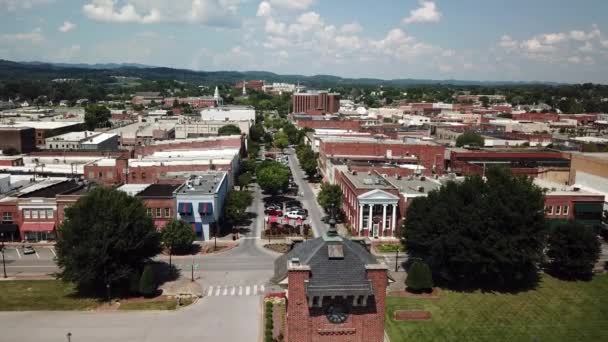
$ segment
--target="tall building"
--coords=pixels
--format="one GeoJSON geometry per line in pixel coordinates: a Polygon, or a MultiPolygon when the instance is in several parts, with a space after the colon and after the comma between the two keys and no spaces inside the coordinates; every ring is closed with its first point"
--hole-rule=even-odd
{"type": "Polygon", "coordinates": [[[292,109],[293,113],[304,113],[312,115],[321,115],[338,113],[340,105],[340,94],[336,93],[330,93],[326,91],[311,91],[304,93],[297,93],[292,95],[292,109]]]}

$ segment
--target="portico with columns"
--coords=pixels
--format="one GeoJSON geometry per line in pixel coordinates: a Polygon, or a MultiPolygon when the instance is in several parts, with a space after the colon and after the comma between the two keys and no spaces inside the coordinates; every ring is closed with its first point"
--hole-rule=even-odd
{"type": "Polygon", "coordinates": [[[367,236],[371,238],[391,238],[395,237],[398,215],[398,209],[399,197],[395,195],[380,189],[376,189],[357,196],[358,208],[358,217],[354,225],[358,236],[367,236]]]}

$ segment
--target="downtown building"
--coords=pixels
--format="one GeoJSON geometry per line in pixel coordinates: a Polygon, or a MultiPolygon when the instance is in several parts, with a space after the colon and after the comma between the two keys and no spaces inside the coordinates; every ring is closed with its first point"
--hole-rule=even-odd
{"type": "Polygon", "coordinates": [[[336,93],[330,93],[326,91],[309,91],[305,93],[296,93],[292,95],[292,113],[303,113],[311,115],[318,115],[335,114],[339,112],[340,106],[340,94],[336,93]]]}

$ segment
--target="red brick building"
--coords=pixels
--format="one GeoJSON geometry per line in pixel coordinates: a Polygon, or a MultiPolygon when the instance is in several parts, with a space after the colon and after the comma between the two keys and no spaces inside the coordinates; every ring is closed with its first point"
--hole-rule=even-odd
{"type": "Polygon", "coordinates": [[[264,86],[265,82],[264,80],[249,80],[251,81],[240,82],[236,83],[234,87],[234,88],[238,89],[242,89],[244,84],[246,89],[252,89],[262,91],[264,86]]]}
{"type": "Polygon", "coordinates": [[[282,256],[275,261],[275,270],[274,281],[287,287],[286,341],[295,342],[384,342],[384,320],[386,293],[388,283],[387,268],[385,264],[380,264],[369,252],[362,241],[350,240],[339,236],[333,227],[325,236],[296,244],[291,251],[282,256]]]}
{"type": "Polygon", "coordinates": [[[328,93],[327,91],[311,92],[310,91],[306,93],[296,93],[292,95],[292,113],[304,113],[312,115],[321,115],[338,113],[340,105],[340,94],[334,93],[328,93]]]}
{"type": "Polygon", "coordinates": [[[36,149],[36,137],[35,129],[28,127],[0,127],[0,150],[6,150],[10,148],[14,148],[21,153],[28,153],[36,149]]]}
{"type": "Polygon", "coordinates": [[[358,132],[361,130],[361,120],[321,120],[314,119],[310,116],[296,116],[296,126],[301,129],[303,128],[322,129],[335,129],[348,130],[358,132]]]}
{"type": "Polygon", "coordinates": [[[172,193],[181,185],[161,184],[151,184],[135,196],[141,198],[145,206],[146,206],[148,215],[152,217],[155,225],[159,230],[165,227],[171,218],[176,217],[175,212],[176,207],[174,194],[172,193]]]}
{"type": "MultiPolygon", "coordinates": [[[[190,105],[190,107],[194,108],[198,108],[215,107],[218,105],[217,101],[214,97],[210,96],[205,96],[201,97],[193,97],[177,98],[169,97],[163,99],[163,108],[172,108],[176,100],[177,100],[179,104],[186,104],[190,105]]],[[[177,116],[174,109],[173,114],[177,116]]]]}

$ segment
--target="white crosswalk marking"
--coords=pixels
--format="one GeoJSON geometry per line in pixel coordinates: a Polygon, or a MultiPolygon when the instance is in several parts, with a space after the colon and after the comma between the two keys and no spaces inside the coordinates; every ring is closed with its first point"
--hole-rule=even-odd
{"type": "Polygon", "coordinates": [[[265,292],[265,288],[263,284],[261,285],[260,286],[260,290],[263,294],[265,292]]]}
{"type": "Polygon", "coordinates": [[[244,295],[249,296],[250,292],[250,286],[247,286],[246,289],[245,293],[247,293],[244,295]]]}
{"type": "Polygon", "coordinates": [[[242,296],[243,290],[242,286],[239,286],[238,296],[242,296]]]}
{"type": "Polygon", "coordinates": [[[228,294],[228,287],[225,287],[222,295],[225,296],[228,294]]]}
{"type": "Polygon", "coordinates": [[[214,287],[212,286],[210,286],[207,293],[207,296],[211,296],[213,295],[213,291],[214,287]]]}
{"type": "Polygon", "coordinates": [[[215,296],[219,296],[221,290],[221,286],[218,286],[217,290],[216,291],[215,296]]]}
{"type": "Polygon", "coordinates": [[[254,285],[253,290],[253,295],[257,295],[258,287],[257,285],[254,285]]]}
{"type": "Polygon", "coordinates": [[[252,296],[263,295],[266,290],[265,286],[262,284],[257,284],[253,285],[213,285],[208,287],[204,293],[208,296],[252,296]]]}
{"type": "Polygon", "coordinates": [[[233,285],[230,295],[233,296],[234,296],[236,289],[235,285],[234,287],[233,285]]]}

